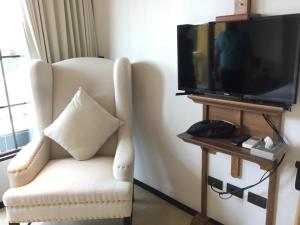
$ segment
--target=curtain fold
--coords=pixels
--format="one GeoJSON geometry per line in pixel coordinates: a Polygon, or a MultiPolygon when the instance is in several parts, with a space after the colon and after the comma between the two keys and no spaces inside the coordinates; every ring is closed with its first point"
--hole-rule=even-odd
{"type": "Polygon", "coordinates": [[[31,58],[39,58],[48,62],[52,63],[70,58],[79,57],[96,57],[98,53],[93,10],[92,0],[21,0],[23,12],[23,23],[28,47],[31,58]]]}

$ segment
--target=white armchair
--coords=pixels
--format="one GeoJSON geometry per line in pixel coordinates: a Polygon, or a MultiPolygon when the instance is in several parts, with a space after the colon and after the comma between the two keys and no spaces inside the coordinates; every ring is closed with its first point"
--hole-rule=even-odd
{"type": "Polygon", "coordinates": [[[133,173],[134,153],[132,139],[132,106],[131,69],[129,61],[124,58],[118,59],[114,62],[108,59],[90,58],[76,58],[59,62],[51,65],[39,60],[33,62],[31,69],[31,81],[33,92],[33,103],[35,107],[38,130],[40,137],[23,148],[11,162],[8,167],[8,174],[11,188],[4,194],[3,201],[6,207],[7,217],[10,224],[16,224],[23,222],[56,221],[79,220],[113,218],[124,218],[124,224],[131,224],[133,184],[133,173]],[[105,143],[93,158],[85,161],[78,161],[73,158],[57,144],[42,134],[44,129],[60,114],[76,92],[79,86],[83,87],[87,92],[109,112],[124,122],[120,129],[105,143]]]}

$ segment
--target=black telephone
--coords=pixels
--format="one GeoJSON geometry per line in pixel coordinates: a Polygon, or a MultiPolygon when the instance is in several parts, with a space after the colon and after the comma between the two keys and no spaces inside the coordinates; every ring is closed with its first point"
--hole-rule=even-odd
{"type": "Polygon", "coordinates": [[[215,138],[229,138],[233,137],[234,132],[236,128],[236,126],[235,125],[231,123],[226,121],[212,120],[206,120],[195,123],[185,132],[191,135],[196,137],[215,138]]]}

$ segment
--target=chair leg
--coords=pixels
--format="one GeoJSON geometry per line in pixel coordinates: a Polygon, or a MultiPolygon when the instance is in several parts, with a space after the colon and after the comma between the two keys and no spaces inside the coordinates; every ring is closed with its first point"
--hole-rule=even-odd
{"type": "Polygon", "coordinates": [[[123,225],[132,225],[132,217],[126,217],[124,218],[123,219],[123,225]]]}
{"type": "Polygon", "coordinates": [[[135,201],[135,189],[133,184],[133,188],[132,199],[133,204],[135,201]]]}
{"type": "Polygon", "coordinates": [[[135,201],[134,196],[134,184],[133,186],[132,201],[132,210],[131,215],[132,216],[123,218],[123,225],[132,225],[133,211],[133,202],[135,201]]]}

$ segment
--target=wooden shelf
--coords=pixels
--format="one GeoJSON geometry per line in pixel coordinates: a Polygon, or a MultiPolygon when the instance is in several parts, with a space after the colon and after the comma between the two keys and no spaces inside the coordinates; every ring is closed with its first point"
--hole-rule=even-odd
{"type": "Polygon", "coordinates": [[[234,14],[236,15],[232,15],[220,16],[216,17],[216,22],[225,22],[238,21],[249,20],[250,16],[249,14],[234,14]]]}
{"type": "Polygon", "coordinates": [[[266,170],[267,170],[271,169],[274,165],[276,161],[273,161],[262,158],[257,156],[251,155],[249,149],[234,146],[230,144],[230,139],[222,139],[208,138],[204,138],[194,137],[186,133],[182,133],[178,135],[179,138],[188,143],[194,144],[203,147],[203,150],[205,150],[211,153],[221,152],[233,156],[253,162],[259,165],[261,169],[266,170]]]}
{"type": "MultiPolygon", "coordinates": [[[[273,123],[279,131],[281,131],[282,117],[285,110],[281,107],[257,104],[232,100],[214,98],[205,96],[190,95],[187,97],[196,103],[203,104],[203,120],[223,120],[228,121],[236,125],[237,129],[234,135],[239,136],[242,134],[247,134],[253,136],[264,137],[269,136],[274,140],[278,139],[278,135],[273,130],[264,119],[263,114],[269,115],[273,123]]],[[[202,138],[194,137],[186,133],[182,133],[177,136],[185,142],[201,146],[202,152],[202,169],[201,174],[202,178],[201,185],[201,213],[195,216],[191,224],[192,225],[200,225],[207,224],[207,185],[209,157],[209,153],[216,154],[217,152],[221,152],[231,156],[231,176],[237,178],[241,176],[242,161],[247,160],[255,163],[259,165],[262,170],[270,170],[277,162],[251,155],[248,149],[240,147],[232,146],[230,139],[222,139],[202,138]]],[[[275,204],[277,171],[275,171],[269,178],[269,183],[266,216],[266,225],[274,225],[275,204]]]]}
{"type": "Polygon", "coordinates": [[[276,106],[267,105],[250,103],[248,102],[244,102],[232,100],[222,99],[204,96],[194,95],[188,95],[188,97],[196,103],[206,104],[208,105],[219,106],[223,108],[240,110],[252,112],[269,114],[272,115],[280,115],[285,111],[284,108],[276,106]]]}

